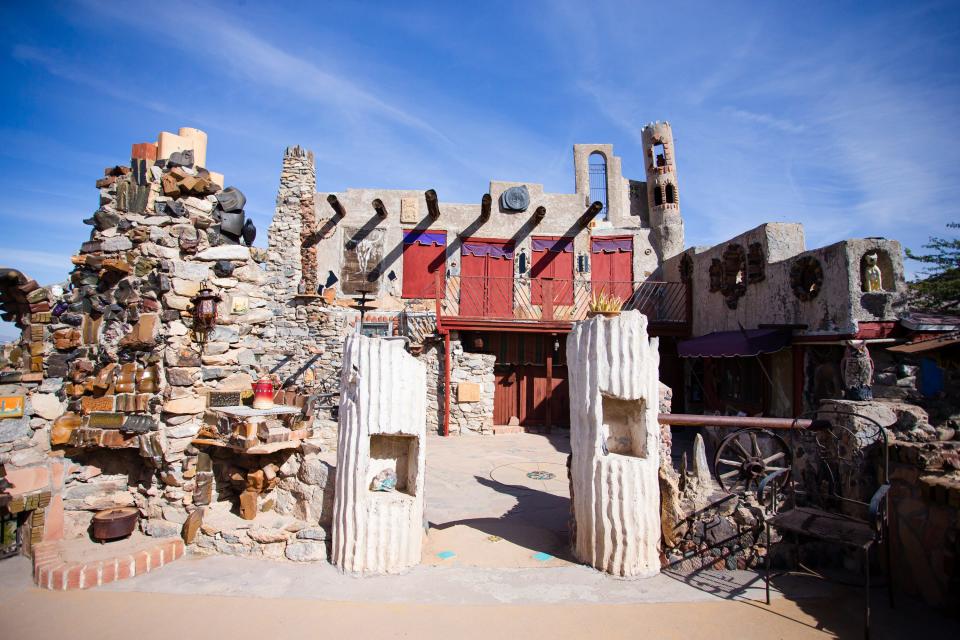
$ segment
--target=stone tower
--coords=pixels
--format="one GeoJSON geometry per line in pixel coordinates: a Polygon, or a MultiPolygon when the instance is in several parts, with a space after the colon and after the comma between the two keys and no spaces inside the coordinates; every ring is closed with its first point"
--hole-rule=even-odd
{"type": "Polygon", "coordinates": [[[646,125],[642,131],[642,140],[645,163],[650,223],[656,234],[661,262],[681,252],[684,247],[683,224],[680,212],[675,150],[670,123],[657,121],[646,125]]]}
{"type": "Polygon", "coordinates": [[[316,251],[304,242],[304,237],[314,233],[316,222],[314,207],[316,184],[314,157],[312,152],[297,146],[285,149],[276,206],[276,211],[268,232],[268,270],[271,274],[275,299],[288,300],[297,294],[302,280],[306,280],[303,289],[310,288],[309,293],[316,293],[316,251]]]}

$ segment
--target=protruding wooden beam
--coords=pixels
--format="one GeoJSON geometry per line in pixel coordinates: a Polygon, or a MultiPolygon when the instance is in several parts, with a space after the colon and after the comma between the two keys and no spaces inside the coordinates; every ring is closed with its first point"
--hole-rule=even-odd
{"type": "Polygon", "coordinates": [[[326,197],[328,202],[335,212],[339,217],[344,217],[346,213],[345,209],[335,194],[331,194],[326,197]]]}
{"type": "Polygon", "coordinates": [[[382,200],[378,198],[373,200],[372,205],[379,217],[383,218],[387,218],[388,212],[382,200]]]}
{"type": "Polygon", "coordinates": [[[435,190],[431,189],[425,191],[425,197],[430,217],[434,219],[438,219],[440,215],[440,212],[438,204],[438,198],[435,190]]]}
{"type": "Polygon", "coordinates": [[[545,216],[547,211],[545,206],[541,205],[542,206],[538,206],[532,215],[531,219],[534,224],[539,224],[543,220],[545,216]]]}
{"type": "Polygon", "coordinates": [[[579,221],[580,226],[586,227],[603,209],[603,204],[599,201],[594,201],[585,211],[582,215],[579,221]]]}
{"type": "Polygon", "coordinates": [[[487,193],[483,195],[481,202],[481,209],[480,220],[485,223],[490,218],[492,203],[492,199],[491,194],[487,193]]]}

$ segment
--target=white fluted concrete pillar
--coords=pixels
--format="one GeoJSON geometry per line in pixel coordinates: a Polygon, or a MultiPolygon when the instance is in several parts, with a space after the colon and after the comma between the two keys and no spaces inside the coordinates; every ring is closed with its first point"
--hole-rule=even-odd
{"type": "Polygon", "coordinates": [[[646,317],[638,311],[627,311],[615,318],[599,317],[576,323],[567,341],[571,415],[571,472],[575,526],[574,551],[578,559],[598,569],[618,576],[643,577],[658,574],[660,567],[658,546],[661,532],[658,476],[660,431],[657,419],[659,396],[659,365],[658,340],[648,338],[646,317]]]}
{"type": "Polygon", "coordinates": [[[401,341],[352,334],[346,338],[342,369],[336,485],[333,520],[332,562],[344,572],[381,574],[400,572],[420,563],[423,532],[423,499],[426,410],[426,374],[424,366],[406,352],[401,341]],[[395,473],[396,487],[391,491],[375,491],[370,486],[390,476],[395,473]]]}

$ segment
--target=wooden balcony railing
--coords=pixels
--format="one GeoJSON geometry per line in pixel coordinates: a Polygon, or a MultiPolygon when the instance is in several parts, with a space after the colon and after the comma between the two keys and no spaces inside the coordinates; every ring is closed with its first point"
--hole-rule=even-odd
{"type": "Polygon", "coordinates": [[[593,283],[589,280],[516,277],[449,276],[444,279],[438,278],[438,286],[442,292],[437,304],[438,316],[463,320],[493,321],[572,322],[586,318],[592,297],[601,292],[621,299],[623,310],[639,310],[647,316],[651,323],[668,323],[680,325],[688,322],[687,287],[681,282],[617,282],[593,283]]]}

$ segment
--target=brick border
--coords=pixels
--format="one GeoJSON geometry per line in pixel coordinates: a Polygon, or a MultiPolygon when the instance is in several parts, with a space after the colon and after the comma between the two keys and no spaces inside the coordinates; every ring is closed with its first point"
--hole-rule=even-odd
{"type": "Polygon", "coordinates": [[[61,557],[59,544],[55,542],[48,542],[35,545],[33,549],[33,561],[34,581],[38,587],[53,590],[61,590],[86,589],[133,577],[158,569],[183,556],[186,547],[180,538],[170,538],[158,541],[153,547],[134,553],[88,563],[66,561],[61,557]]]}

